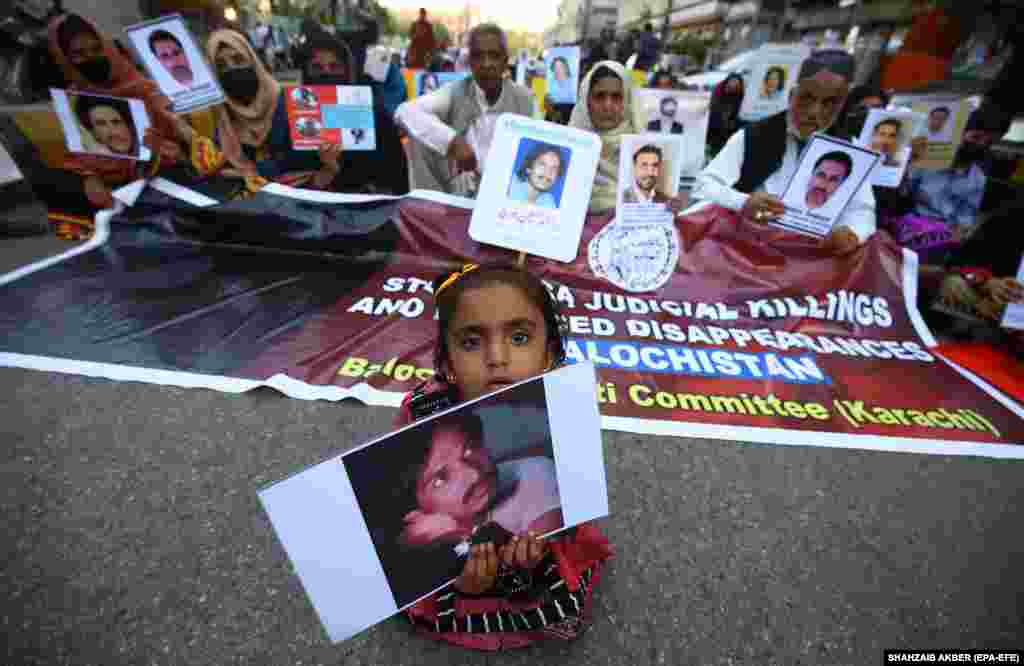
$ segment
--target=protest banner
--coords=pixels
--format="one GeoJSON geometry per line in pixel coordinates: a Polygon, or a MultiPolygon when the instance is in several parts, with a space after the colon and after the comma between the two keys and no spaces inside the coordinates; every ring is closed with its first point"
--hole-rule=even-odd
{"type": "Polygon", "coordinates": [[[173,112],[180,113],[196,110],[224,102],[225,96],[216,77],[212,73],[202,53],[180,15],[172,14],[129,26],[125,29],[132,47],[149,75],[171,102],[173,112]]]}
{"type": "Polygon", "coordinates": [[[315,150],[325,143],[341,144],[344,150],[364,151],[376,149],[376,142],[372,90],[369,86],[289,86],[284,89],[286,100],[292,146],[297,150],[315,150]]]}
{"type": "Polygon", "coordinates": [[[79,93],[50,89],[53,105],[64,133],[68,151],[100,155],[112,158],[146,160],[150,159],[150,151],[143,143],[143,136],[150,122],[142,100],[79,93]]]}
{"type": "Polygon", "coordinates": [[[498,119],[492,146],[486,162],[478,198],[469,229],[470,236],[476,241],[567,262],[576,258],[601,148],[600,138],[595,134],[548,122],[535,120],[512,114],[502,114],[498,119]]]}
{"type": "Polygon", "coordinates": [[[471,544],[490,541],[500,548],[509,538],[533,531],[545,537],[609,514],[594,367],[588,363],[566,367],[439,413],[328,460],[260,491],[259,497],[332,642],[344,640],[451,584],[464,568],[471,544]]]}
{"type": "Polygon", "coordinates": [[[827,236],[851,201],[863,187],[870,186],[870,178],[880,159],[879,154],[865,148],[821,134],[814,134],[809,140],[796,170],[780,198],[787,208],[781,217],[769,221],[772,225],[820,238],[827,236]]]}
{"type": "MultiPolygon", "coordinates": [[[[0,277],[0,365],[240,392],[265,385],[300,399],[358,399],[368,404],[397,406],[404,394],[432,375],[436,329],[430,283],[440,273],[468,262],[515,261],[515,252],[474,241],[468,234],[473,201],[422,191],[400,199],[306,192],[272,184],[248,200],[198,207],[147,187],[133,208],[100,214],[95,239],[74,252],[0,277]]],[[[569,360],[594,362],[598,373],[598,398],[603,427],[632,432],[756,442],[1024,458],[1024,409],[959,372],[941,359],[916,307],[917,259],[879,232],[855,253],[838,258],[807,237],[740,220],[733,212],[710,205],[675,219],[679,256],[666,283],[646,293],[629,292],[590,270],[592,241],[609,225],[610,216],[588,216],[580,243],[582,254],[569,264],[532,257],[527,267],[545,280],[564,311],[569,360]]]]}

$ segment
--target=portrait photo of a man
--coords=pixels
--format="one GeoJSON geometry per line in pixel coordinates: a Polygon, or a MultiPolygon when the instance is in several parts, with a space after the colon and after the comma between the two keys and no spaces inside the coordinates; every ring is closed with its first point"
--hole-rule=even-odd
{"type": "Polygon", "coordinates": [[[515,169],[511,177],[507,192],[508,200],[545,208],[557,209],[560,205],[562,189],[569,162],[568,149],[524,137],[520,142],[515,169]]]}
{"type": "Polygon", "coordinates": [[[904,123],[899,118],[887,118],[877,123],[872,131],[870,144],[871,148],[883,156],[882,166],[897,167],[902,163],[899,157],[901,146],[900,138],[904,123]]]}
{"type": "Polygon", "coordinates": [[[647,144],[642,146],[633,153],[632,162],[632,179],[629,186],[624,192],[622,198],[623,203],[664,203],[669,201],[671,197],[657,188],[661,180],[663,161],[663,149],[655,144],[647,144]]]}
{"type": "Polygon", "coordinates": [[[807,187],[805,198],[805,205],[808,210],[820,209],[828,203],[831,198],[853,172],[853,160],[847,153],[840,151],[831,151],[818,158],[814,165],[807,187]]]}
{"type": "Polygon", "coordinates": [[[647,130],[651,132],[663,133],[680,134],[684,132],[684,125],[676,120],[676,116],[678,109],[678,103],[676,99],[671,97],[665,97],[660,101],[659,108],[659,115],[648,123],[647,130]]]}
{"type": "Polygon", "coordinates": [[[932,109],[928,115],[927,125],[928,133],[927,137],[929,142],[951,142],[952,129],[950,126],[950,120],[953,114],[951,108],[947,106],[939,106],[932,109]]]}
{"type": "Polygon", "coordinates": [[[176,82],[183,86],[191,86],[194,81],[194,75],[181,41],[173,34],[167,30],[159,29],[152,32],[149,37],[148,42],[151,53],[176,82]]]}
{"type": "Polygon", "coordinates": [[[136,157],[139,153],[139,138],[128,100],[90,96],[79,96],[73,103],[75,116],[83,136],[92,137],[101,152],[123,157],[136,157]]]}

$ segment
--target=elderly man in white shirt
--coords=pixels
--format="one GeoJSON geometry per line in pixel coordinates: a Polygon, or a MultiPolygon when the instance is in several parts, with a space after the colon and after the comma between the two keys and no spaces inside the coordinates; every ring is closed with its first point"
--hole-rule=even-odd
{"type": "Polygon", "coordinates": [[[473,77],[447,85],[438,90],[402,104],[396,112],[396,118],[412,137],[410,173],[411,189],[426,189],[464,196],[474,196],[479,182],[481,164],[485,160],[492,141],[498,116],[504,112],[531,116],[533,111],[533,96],[529,90],[505,78],[508,57],[506,36],[497,25],[483,24],[473,29],[469,36],[469,63],[473,77]]]}
{"type": "MultiPolygon", "coordinates": [[[[748,221],[766,222],[785,213],[785,208],[780,196],[797,169],[801,155],[812,133],[830,129],[845,102],[854,70],[854,60],[846,51],[827,50],[814,53],[801,65],[797,87],[791,92],[789,110],[755,123],[735,133],[697,179],[694,196],[738,212],[748,221]]],[[[825,241],[825,245],[837,254],[848,254],[872,237],[876,229],[875,201],[870,182],[865,182],[859,189],[825,241]]]]}

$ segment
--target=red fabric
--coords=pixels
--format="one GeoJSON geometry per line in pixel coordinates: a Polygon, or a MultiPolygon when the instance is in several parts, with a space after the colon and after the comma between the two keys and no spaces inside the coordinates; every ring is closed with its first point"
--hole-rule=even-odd
{"type": "Polygon", "coordinates": [[[1024,405],[1024,361],[1001,348],[986,343],[951,343],[938,346],[937,350],[942,356],[979,376],[1020,403],[1024,405]]]}

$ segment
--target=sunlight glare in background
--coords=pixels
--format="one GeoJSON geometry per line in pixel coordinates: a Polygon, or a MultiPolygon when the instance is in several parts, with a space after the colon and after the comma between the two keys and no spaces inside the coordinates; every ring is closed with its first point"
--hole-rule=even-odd
{"type": "MultiPolygon", "coordinates": [[[[557,2],[553,0],[478,0],[474,4],[480,7],[481,21],[486,22],[493,21],[506,30],[525,30],[539,33],[553,26],[557,18],[557,2]]],[[[448,13],[460,12],[465,9],[467,3],[446,1],[432,3],[425,0],[381,0],[382,5],[393,10],[413,8],[418,10],[421,6],[427,10],[429,19],[432,10],[448,13]]]]}

